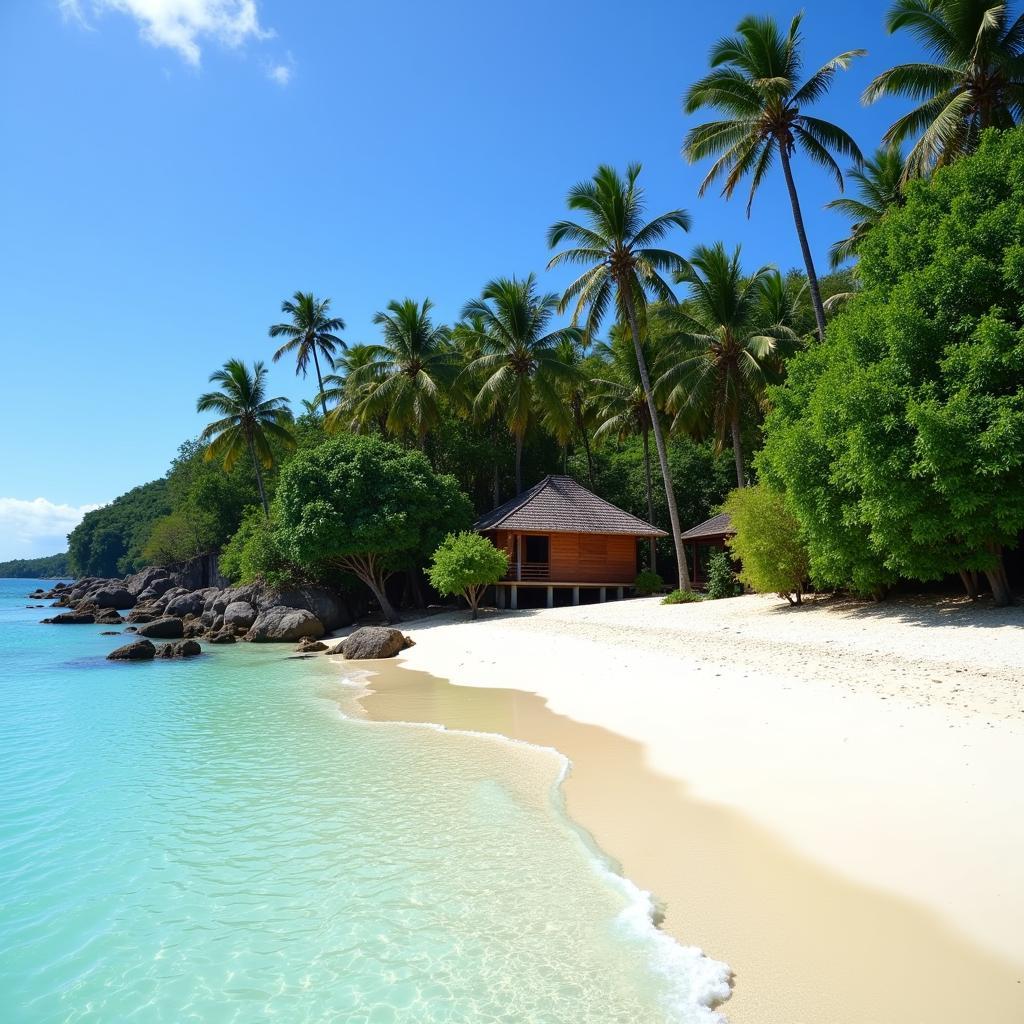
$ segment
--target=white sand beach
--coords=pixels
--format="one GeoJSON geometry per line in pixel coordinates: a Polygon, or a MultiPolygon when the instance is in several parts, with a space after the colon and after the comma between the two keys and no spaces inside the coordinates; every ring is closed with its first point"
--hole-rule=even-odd
{"type": "Polygon", "coordinates": [[[477,623],[451,613],[404,624],[417,644],[393,663],[374,663],[373,693],[363,703],[371,717],[439,722],[452,727],[486,730],[556,747],[574,762],[566,788],[568,809],[630,878],[662,900],[669,932],[734,967],[735,993],[724,1010],[737,1024],[961,1024],[966,1020],[1020,1024],[1024,1007],[1024,609],[995,610],[956,599],[902,600],[876,605],[821,599],[793,609],[774,597],[751,596],[668,608],[655,599],[484,615],[477,623]]]}

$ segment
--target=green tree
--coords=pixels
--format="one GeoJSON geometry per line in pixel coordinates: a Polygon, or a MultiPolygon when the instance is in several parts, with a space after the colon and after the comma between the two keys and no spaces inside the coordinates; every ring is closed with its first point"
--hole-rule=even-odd
{"type": "Polygon", "coordinates": [[[317,398],[321,403],[332,402],[332,407],[324,419],[324,428],[328,433],[343,430],[362,432],[375,427],[382,434],[386,432],[386,413],[379,413],[374,417],[360,418],[360,410],[365,410],[364,400],[368,398],[381,379],[378,347],[366,344],[353,344],[334,360],[334,369],[338,372],[325,376],[323,390],[317,398]],[[373,364],[374,369],[368,369],[373,364]]]}
{"type": "Polygon", "coordinates": [[[225,471],[230,472],[242,453],[247,451],[251,460],[264,513],[270,513],[260,467],[269,468],[274,464],[273,440],[286,448],[293,446],[294,440],[289,428],[292,417],[285,398],[266,398],[266,367],[262,361],[255,362],[251,371],[241,359],[231,359],[209,377],[210,382],[221,385],[221,390],[205,393],[197,401],[197,412],[216,412],[222,417],[207,425],[200,438],[207,445],[205,458],[220,460],[225,471]]]}
{"type": "Polygon", "coordinates": [[[629,325],[642,386],[648,404],[665,491],[678,570],[679,589],[689,589],[690,583],[666,447],[641,342],[641,332],[646,327],[648,295],[672,305],[676,299],[662,274],[675,272],[682,266],[681,256],[656,246],[673,228],[689,230],[690,217],[683,209],[672,210],[644,224],[644,194],[637,182],[642,167],[631,163],[624,178],[611,166],[601,165],[591,180],[579,183],[567,195],[569,209],[583,213],[587,224],[566,220],[555,223],[547,234],[550,249],[568,240],[576,244],[556,254],[549,262],[549,268],[565,263],[589,268],[567,288],[559,304],[560,312],[573,303],[573,326],[586,311],[586,338],[591,341],[614,301],[619,320],[629,325]]]}
{"type": "Polygon", "coordinates": [[[370,589],[388,620],[397,622],[397,615],[386,593],[386,578],[396,570],[409,568],[429,555],[448,532],[469,527],[472,508],[453,477],[435,473],[422,452],[404,448],[375,436],[339,435],[312,449],[298,452],[282,470],[275,503],[276,536],[287,559],[303,568],[332,567],[354,574],[370,589]]]}
{"type": "Polygon", "coordinates": [[[932,61],[901,64],[882,73],[869,84],[862,98],[870,104],[885,96],[907,97],[920,102],[913,110],[899,118],[885,133],[884,140],[895,147],[916,136],[917,140],[907,156],[904,177],[920,176],[976,149],[981,134],[987,127],[1010,128],[1019,122],[1024,103],[1024,15],[1014,17],[1007,0],[894,0],[886,16],[886,26],[890,33],[906,28],[929,52],[932,61]]]}
{"type": "Polygon", "coordinates": [[[739,579],[758,592],[779,594],[793,604],[800,604],[810,569],[808,553],[801,537],[800,522],[787,505],[785,495],[762,484],[732,491],[722,507],[729,516],[735,535],[727,541],[728,547],[740,562],[739,579]]]}
{"type": "Polygon", "coordinates": [[[838,70],[844,70],[863,50],[849,50],[833,58],[801,84],[802,55],[799,14],[792,21],[785,35],[772,17],[747,16],[738,25],[736,35],[718,40],[710,54],[711,72],[688,89],[683,106],[688,114],[709,106],[722,112],[723,119],[694,127],[686,136],[682,152],[692,163],[711,156],[716,158],[700,188],[700,194],[725,175],[723,194],[730,199],[741,180],[749,175],[751,184],[747,208],[748,214],[757,190],[777,155],[783,170],[805,266],[819,337],[823,337],[826,324],[819,283],[806,233],[791,163],[797,149],[833,174],[841,190],[844,182],[833,152],[849,157],[859,164],[863,158],[854,140],[838,125],[803,113],[804,109],[826,95],[838,70]]]}
{"type": "Polygon", "coordinates": [[[380,422],[387,432],[400,437],[410,437],[422,450],[428,433],[438,420],[444,391],[454,377],[454,360],[448,341],[450,333],[447,327],[433,324],[431,316],[432,302],[426,298],[421,304],[412,299],[390,301],[386,310],[375,313],[373,322],[382,326],[384,344],[367,346],[363,354],[365,362],[349,371],[347,377],[354,399],[353,416],[361,424],[380,422]]]}
{"type": "Polygon", "coordinates": [[[739,246],[729,255],[722,244],[699,246],[675,277],[688,288],[685,301],[659,312],[669,331],[656,390],[665,396],[665,407],[675,415],[674,426],[700,436],[711,432],[720,451],[730,434],[738,488],[746,484],[741,424],[745,411],[763,407],[766,385],[781,382],[783,360],[798,348],[799,338],[788,324],[765,321],[766,307],[775,302],[773,268],[765,265],[747,277],[742,271],[739,246]]]}
{"type": "Polygon", "coordinates": [[[508,554],[496,548],[487,538],[472,532],[450,533],[434,552],[428,572],[428,576],[433,587],[443,595],[459,594],[465,598],[471,610],[472,619],[477,620],[479,603],[487,587],[494,584],[504,576],[508,569],[508,554]]]}
{"type": "Polygon", "coordinates": [[[891,210],[861,245],[859,272],[864,288],[833,322],[825,343],[792,359],[786,386],[775,390],[759,465],[764,479],[784,489],[808,541],[813,578],[874,589],[895,575],[927,581],[958,572],[985,572],[997,604],[1011,600],[1002,549],[1018,544],[1024,513],[1024,128],[985,134],[978,152],[936,172],[928,182],[911,182],[904,208],[891,210]]]}
{"type": "Polygon", "coordinates": [[[287,559],[280,542],[277,529],[272,520],[267,518],[258,507],[254,506],[247,511],[238,528],[224,547],[219,559],[218,567],[223,575],[234,583],[250,583],[261,579],[275,586],[285,586],[301,581],[303,572],[287,559]]]}
{"type": "Polygon", "coordinates": [[[562,343],[577,344],[581,333],[575,328],[547,329],[559,302],[556,294],[538,294],[535,276],[531,273],[526,279],[497,278],[487,284],[480,297],[467,303],[462,312],[462,337],[478,330],[481,354],[470,362],[465,372],[482,380],[473,404],[474,413],[483,419],[496,414],[503,418],[515,442],[515,493],[523,491],[522,456],[524,437],[539,411],[560,427],[571,430],[573,421],[558,389],[558,383],[572,381],[578,376],[574,368],[563,361],[562,343]]]}
{"type": "Polygon", "coordinates": [[[320,366],[321,354],[329,367],[333,366],[335,351],[346,349],[346,343],[336,334],[346,328],[343,319],[329,316],[330,299],[317,300],[313,294],[296,291],[291,300],[282,301],[281,312],[291,317],[290,321],[273,325],[268,329],[271,338],[283,337],[289,339],[274,352],[273,359],[275,363],[287,354],[295,353],[296,373],[306,377],[310,356],[313,361],[318,383],[318,394],[323,415],[328,415],[324,396],[324,383],[320,366]]]}
{"type": "Polygon", "coordinates": [[[865,160],[862,168],[854,167],[848,171],[848,178],[856,184],[859,198],[841,197],[826,204],[826,208],[837,210],[853,222],[850,234],[833,245],[830,251],[830,261],[834,270],[856,254],[857,248],[867,234],[890,208],[902,205],[904,200],[903,189],[906,164],[898,146],[891,145],[877,149],[873,156],[865,160]]]}

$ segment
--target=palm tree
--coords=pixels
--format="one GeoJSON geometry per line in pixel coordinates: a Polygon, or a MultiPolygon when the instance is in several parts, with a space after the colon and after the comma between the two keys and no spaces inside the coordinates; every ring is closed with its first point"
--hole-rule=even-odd
{"type": "Polygon", "coordinates": [[[376,312],[373,322],[383,328],[384,344],[367,346],[366,362],[347,375],[352,387],[360,397],[354,408],[355,419],[362,422],[376,418],[381,421],[386,431],[397,436],[411,436],[422,450],[428,433],[438,420],[443,390],[454,376],[455,364],[454,354],[448,343],[450,333],[447,327],[433,324],[430,314],[432,304],[429,298],[420,303],[408,298],[402,301],[390,301],[385,311],[376,312]]]}
{"type": "Polygon", "coordinates": [[[643,224],[643,192],[637,183],[641,165],[630,164],[624,180],[613,167],[601,165],[591,180],[576,185],[566,198],[569,209],[584,212],[587,225],[565,220],[550,227],[547,244],[553,248],[568,239],[577,245],[556,254],[549,262],[549,268],[565,263],[587,266],[587,270],[567,288],[559,304],[560,313],[574,301],[573,322],[574,326],[586,310],[586,338],[592,339],[614,298],[620,320],[629,325],[643,390],[648,403],[665,491],[678,566],[679,589],[691,589],[665,444],[641,344],[641,325],[646,323],[647,295],[671,304],[676,300],[662,273],[678,270],[684,261],[677,254],[654,246],[673,228],[689,230],[690,216],[682,209],[673,210],[643,224]]]}
{"type": "Polygon", "coordinates": [[[271,440],[275,440],[288,448],[294,447],[294,439],[288,427],[293,418],[284,397],[266,398],[266,367],[262,361],[255,361],[251,372],[243,360],[231,359],[209,377],[210,382],[221,385],[221,390],[204,393],[197,401],[197,412],[216,412],[222,417],[209,424],[202,433],[201,440],[207,443],[205,455],[206,460],[221,459],[225,471],[230,471],[243,451],[247,451],[252,462],[260,498],[265,515],[270,512],[260,468],[270,468],[274,461],[271,440]]]}
{"type": "MultiPolygon", "coordinates": [[[[296,359],[296,374],[307,375],[309,359],[312,355],[321,396],[324,389],[320,366],[319,355],[323,356],[328,365],[332,365],[336,349],[345,350],[345,342],[335,334],[345,329],[345,322],[340,318],[333,318],[328,315],[331,299],[317,300],[312,293],[296,291],[291,300],[282,301],[281,311],[291,317],[291,322],[272,325],[269,330],[270,338],[285,337],[289,339],[275,351],[272,359],[276,362],[286,354],[294,352],[296,359]]],[[[327,412],[325,401],[321,398],[322,413],[326,416],[327,412]]]]}
{"type": "Polygon", "coordinates": [[[767,385],[781,380],[782,360],[799,346],[799,337],[787,324],[765,322],[766,289],[771,288],[773,268],[764,265],[748,277],[742,273],[739,247],[730,255],[720,242],[711,247],[699,246],[676,278],[688,288],[688,296],[678,305],[661,311],[661,316],[672,333],[666,342],[668,350],[656,390],[665,396],[665,405],[675,416],[674,426],[701,434],[710,427],[720,451],[727,434],[731,435],[738,487],[745,487],[746,480],[742,444],[742,417],[745,409],[762,405],[767,385]]]}
{"type": "Polygon", "coordinates": [[[933,166],[942,165],[976,148],[981,131],[988,127],[1007,128],[1020,121],[1024,104],[1024,14],[1014,19],[1007,0],[894,0],[885,19],[889,33],[907,28],[930,52],[933,61],[899,65],[877,76],[864,91],[863,102],[870,104],[884,96],[909,97],[921,103],[890,126],[883,139],[893,147],[919,135],[907,158],[904,178],[923,175],[933,166]]]}
{"type": "MultiPolygon", "coordinates": [[[[597,427],[594,433],[594,441],[599,444],[607,439],[623,440],[638,435],[642,438],[648,522],[654,523],[653,489],[649,440],[652,427],[651,412],[633,347],[628,335],[629,328],[625,327],[625,335],[617,330],[613,331],[611,343],[600,343],[596,348],[608,367],[608,375],[591,380],[594,389],[592,400],[597,427]]],[[[657,364],[649,333],[640,344],[646,365],[657,364]]],[[[652,537],[649,542],[650,569],[656,571],[656,540],[652,537]]]]}
{"type": "Polygon", "coordinates": [[[564,342],[577,345],[581,334],[575,327],[547,330],[559,302],[556,294],[537,294],[535,274],[524,278],[497,278],[487,284],[478,298],[467,303],[462,312],[464,338],[479,330],[477,338],[482,353],[465,368],[465,374],[482,376],[482,383],[473,404],[474,413],[482,418],[498,412],[515,440],[515,478],[517,494],[522,492],[522,456],[524,437],[539,410],[556,426],[572,428],[570,415],[557,388],[559,382],[571,381],[577,376],[574,368],[562,361],[560,347],[564,342]]]}
{"type": "Polygon", "coordinates": [[[565,338],[558,344],[556,353],[558,360],[576,371],[572,377],[559,382],[557,386],[560,402],[559,406],[545,412],[543,417],[545,424],[562,448],[564,465],[573,436],[578,438],[583,447],[587,465],[588,484],[591,489],[595,487],[593,458],[590,439],[593,416],[588,391],[588,382],[582,370],[586,356],[583,348],[576,339],[565,338]]]}
{"type": "Polygon", "coordinates": [[[325,430],[330,433],[338,430],[365,431],[374,426],[385,434],[385,416],[360,419],[357,411],[365,406],[365,400],[379,382],[364,368],[378,362],[376,354],[377,347],[365,344],[354,344],[347,347],[343,353],[334,359],[334,368],[337,372],[326,375],[323,379],[323,389],[316,399],[323,403],[332,402],[332,407],[324,419],[325,430]],[[357,371],[363,374],[361,382],[357,371]]]}
{"type": "Polygon", "coordinates": [[[847,176],[856,183],[859,198],[841,197],[826,204],[826,208],[838,210],[853,222],[850,234],[832,246],[830,253],[831,266],[835,269],[855,255],[858,245],[890,208],[902,205],[905,200],[903,189],[906,165],[898,146],[889,145],[878,149],[873,156],[865,160],[862,168],[850,168],[847,176]]]}
{"type": "Polygon", "coordinates": [[[863,158],[854,140],[836,124],[803,114],[803,109],[826,94],[838,70],[844,70],[863,50],[850,50],[831,59],[802,84],[798,83],[802,66],[800,25],[802,14],[793,19],[785,36],[773,18],[748,16],[739,23],[736,36],[726,37],[715,44],[710,55],[711,72],[688,89],[683,105],[688,114],[708,106],[720,110],[725,118],[693,128],[684,141],[683,154],[692,162],[711,156],[717,157],[700,187],[700,195],[725,174],[723,195],[730,199],[740,181],[749,174],[751,183],[747,208],[748,217],[755,194],[777,154],[783,169],[807,274],[819,336],[824,337],[825,319],[819,285],[806,233],[790,161],[798,148],[833,174],[842,190],[844,180],[831,150],[847,156],[859,165],[863,158]]]}

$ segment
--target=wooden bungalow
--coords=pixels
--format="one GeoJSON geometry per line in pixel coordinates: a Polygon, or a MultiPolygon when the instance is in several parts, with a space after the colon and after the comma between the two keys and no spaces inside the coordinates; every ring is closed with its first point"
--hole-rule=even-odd
{"type": "Polygon", "coordinates": [[[518,607],[519,588],[545,588],[547,607],[553,606],[556,589],[570,589],[572,604],[579,604],[581,588],[599,590],[599,600],[605,601],[609,587],[621,598],[634,581],[638,570],[638,543],[648,538],[666,536],[665,532],[602,499],[566,475],[551,475],[481,518],[473,527],[509,554],[509,574],[496,586],[498,607],[518,607]]]}
{"type": "Polygon", "coordinates": [[[691,571],[692,583],[695,588],[700,589],[706,586],[708,562],[711,553],[717,550],[727,550],[726,540],[735,534],[729,515],[722,513],[682,533],[681,538],[683,542],[691,571]]]}

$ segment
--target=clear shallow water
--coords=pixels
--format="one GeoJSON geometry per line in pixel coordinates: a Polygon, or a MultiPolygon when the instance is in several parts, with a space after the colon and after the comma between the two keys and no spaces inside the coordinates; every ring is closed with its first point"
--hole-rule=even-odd
{"type": "Polygon", "coordinates": [[[211,649],[195,662],[108,663],[103,656],[123,639],[98,635],[104,627],[38,625],[44,611],[24,609],[36,581],[0,581],[0,1019],[9,1024],[65,1022],[366,1022],[374,1024],[701,1022],[717,1019],[701,1001],[723,983],[722,971],[651,928],[643,895],[608,871],[561,813],[556,784],[564,765],[559,756],[486,738],[346,719],[338,713],[339,674],[327,661],[289,659],[290,650],[244,645],[211,649]]]}

